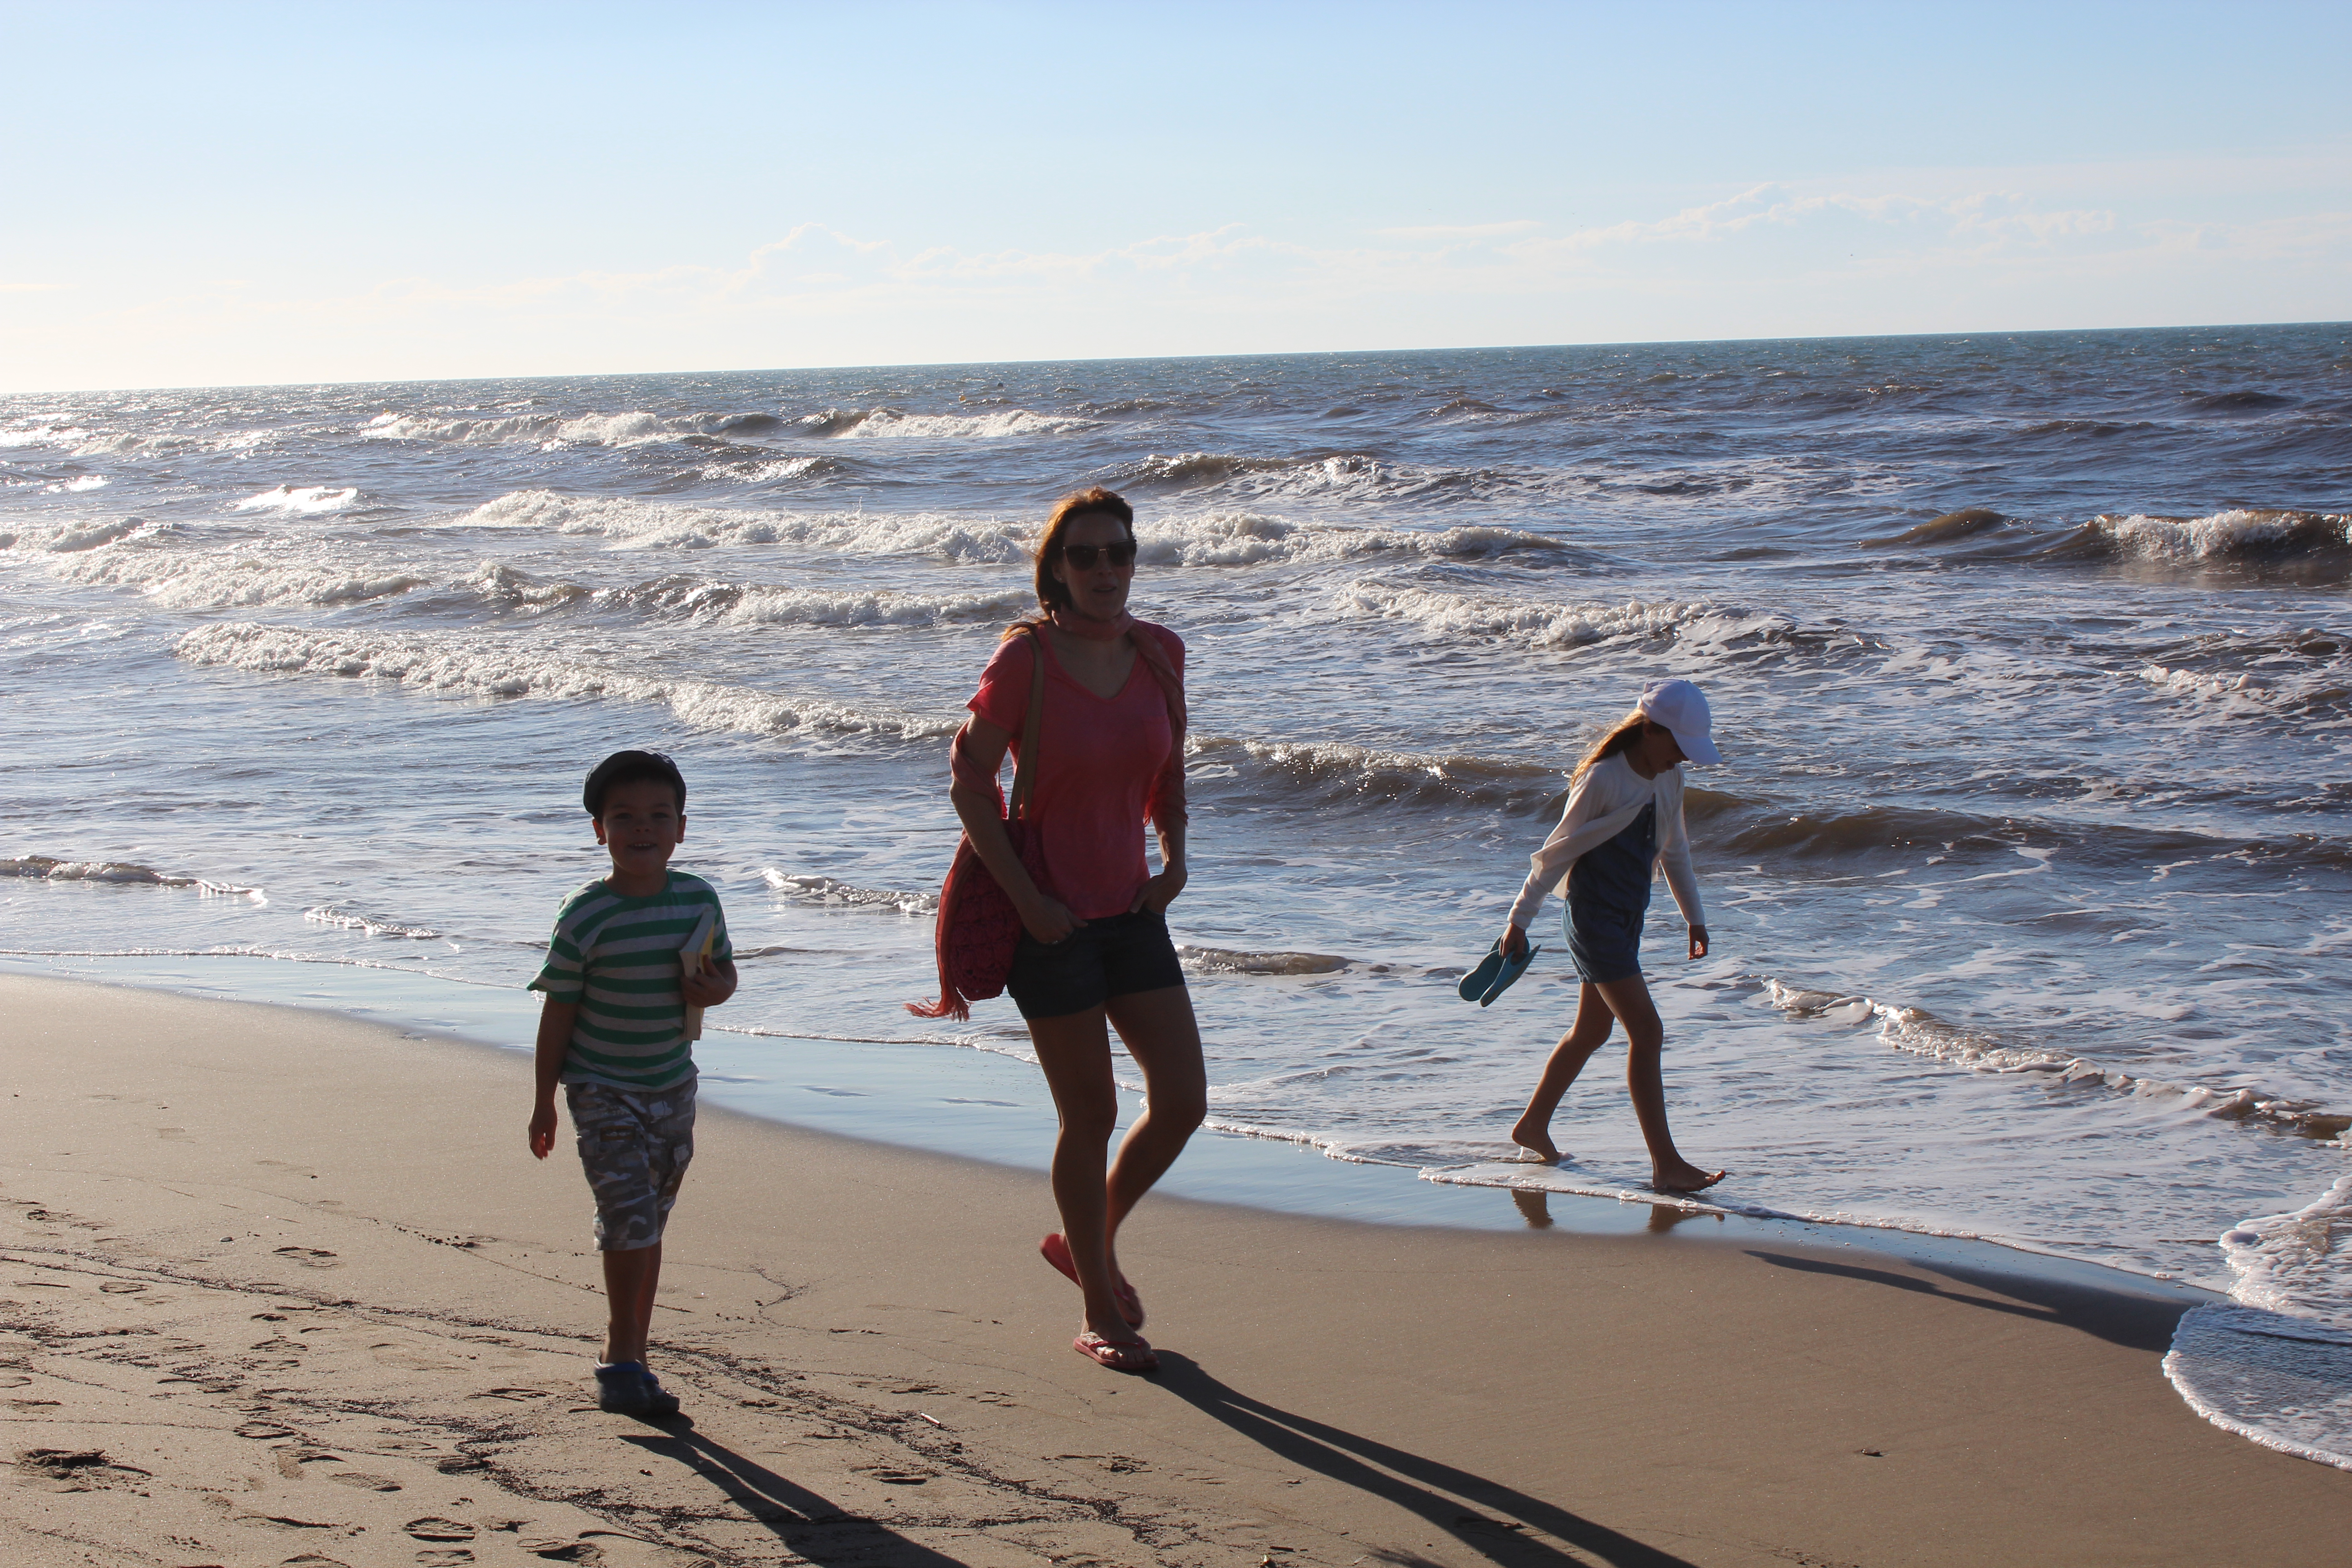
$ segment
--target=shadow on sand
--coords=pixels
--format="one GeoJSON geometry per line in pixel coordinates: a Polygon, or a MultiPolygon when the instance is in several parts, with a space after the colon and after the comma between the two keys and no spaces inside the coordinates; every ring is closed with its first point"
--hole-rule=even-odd
{"type": "MultiPolygon", "coordinates": [[[[1613,1568],[1691,1568],[1685,1560],[1641,1543],[1567,1510],[1469,1472],[1287,1412],[1229,1388],[1186,1356],[1161,1349],[1161,1372],[1150,1381],[1285,1460],[1390,1502],[1424,1520],[1431,1529],[1500,1564],[1521,1568],[1585,1563],[1593,1557],[1613,1568]],[[1523,1531],[1541,1531],[1588,1555],[1578,1557],[1523,1531]]],[[[1367,1561],[1412,1567],[1428,1561],[1410,1552],[1366,1548],[1367,1561]]]]}
{"type": "Polygon", "coordinates": [[[1912,1266],[2007,1300],[1959,1290],[1890,1270],[1815,1258],[1751,1249],[1748,1255],[1774,1267],[1876,1284],[1963,1305],[2069,1328],[2127,1348],[2160,1353],[2170,1346],[2177,1321],[2194,1303],[2040,1278],[2027,1272],[2010,1272],[1913,1260],[1912,1266]]]}
{"type": "Polygon", "coordinates": [[[956,1560],[908,1540],[877,1521],[845,1512],[828,1500],[694,1431],[689,1418],[674,1417],[625,1436],[624,1440],[692,1469],[744,1510],[747,1518],[772,1531],[793,1554],[814,1563],[888,1563],[893,1568],[963,1568],[956,1560]]]}

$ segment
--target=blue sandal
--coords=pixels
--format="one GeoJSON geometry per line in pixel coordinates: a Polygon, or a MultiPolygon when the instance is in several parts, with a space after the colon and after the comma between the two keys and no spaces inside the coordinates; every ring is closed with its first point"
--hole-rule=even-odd
{"type": "Polygon", "coordinates": [[[1482,1007],[1489,1005],[1520,977],[1541,950],[1540,946],[1529,945],[1517,959],[1507,959],[1502,952],[1498,940],[1480,964],[1463,979],[1457,990],[1464,1000],[1476,1000],[1482,1007]]]}
{"type": "MultiPolygon", "coordinates": [[[[1528,944],[1528,950],[1514,959],[1503,958],[1503,945],[1496,942],[1496,949],[1486,961],[1496,964],[1496,973],[1486,982],[1486,989],[1479,993],[1478,1006],[1494,1006],[1494,1000],[1515,984],[1543,948],[1528,944]]],[[[1479,973],[1483,974],[1487,963],[1478,963],[1479,973]]],[[[1466,1000],[1470,991],[1462,993],[1466,1000]]]]}
{"type": "Polygon", "coordinates": [[[1464,975],[1457,987],[1458,994],[1464,1001],[1478,1001],[1496,981],[1505,963],[1498,939],[1479,964],[1464,975]]]}

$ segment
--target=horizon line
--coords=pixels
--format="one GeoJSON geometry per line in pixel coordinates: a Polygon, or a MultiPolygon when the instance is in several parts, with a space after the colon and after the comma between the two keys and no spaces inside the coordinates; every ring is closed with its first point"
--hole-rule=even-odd
{"type": "Polygon", "coordinates": [[[0,399],[166,392],[217,392],[693,377],[835,374],[889,370],[947,370],[990,367],[1189,363],[1220,360],[1329,359],[1351,355],[1383,356],[1458,353],[1541,353],[1586,349],[1670,348],[1739,344],[1868,342],[2242,331],[2339,327],[2352,330],[2352,320],[2217,322],[2157,326],[1992,329],[1927,332],[1834,333],[1713,338],[1593,340],[1580,342],[1464,344],[1433,347],[1266,351],[1187,354],[1142,354],[955,361],[901,360],[852,363],[616,371],[223,383],[181,383],[144,385],[37,388],[0,393],[0,399]]]}

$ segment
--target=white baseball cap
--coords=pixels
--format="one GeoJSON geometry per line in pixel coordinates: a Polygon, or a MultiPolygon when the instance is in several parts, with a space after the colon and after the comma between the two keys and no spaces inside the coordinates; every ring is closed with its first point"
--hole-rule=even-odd
{"type": "Polygon", "coordinates": [[[1637,704],[1637,712],[1668,729],[1689,763],[1703,764],[1720,763],[1721,755],[1710,739],[1711,712],[1706,699],[1696,685],[1685,679],[1671,679],[1648,685],[1637,704]]]}

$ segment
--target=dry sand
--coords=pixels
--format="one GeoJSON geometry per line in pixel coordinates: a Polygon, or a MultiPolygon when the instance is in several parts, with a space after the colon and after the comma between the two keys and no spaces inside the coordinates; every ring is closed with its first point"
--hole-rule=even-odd
{"type": "Polygon", "coordinates": [[[1365,1226],[1166,1199],[1146,1205],[1123,1247],[1166,1364],[1157,1378],[1119,1377],[1071,1353],[1076,1293],[1033,1250],[1053,1217],[1042,1176],[765,1124],[706,1108],[698,1158],[670,1237],[656,1360],[688,1416],[656,1426],[595,1412],[588,1372],[603,1321],[577,1166],[526,1155],[527,1058],[320,1014],[0,976],[0,1400],[16,1474],[0,1490],[0,1558],[9,1564],[814,1563],[933,1564],[2054,1564],[2324,1561],[2352,1528],[2352,1476],[2259,1448],[2198,1420],[2158,1372],[2179,1301],[2000,1272],[1934,1268],[1851,1247],[1365,1226]]]}

